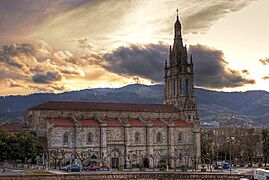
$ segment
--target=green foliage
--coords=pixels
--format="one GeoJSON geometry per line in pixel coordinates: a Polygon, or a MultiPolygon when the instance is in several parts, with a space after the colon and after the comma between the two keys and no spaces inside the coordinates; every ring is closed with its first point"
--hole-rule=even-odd
{"type": "Polygon", "coordinates": [[[18,161],[18,160],[23,162],[28,161],[33,161],[38,154],[42,151],[42,149],[38,141],[37,137],[32,134],[23,132],[19,133],[11,133],[0,129],[0,150],[1,148],[0,155],[0,161],[2,162],[6,160],[11,161],[18,161]]]}

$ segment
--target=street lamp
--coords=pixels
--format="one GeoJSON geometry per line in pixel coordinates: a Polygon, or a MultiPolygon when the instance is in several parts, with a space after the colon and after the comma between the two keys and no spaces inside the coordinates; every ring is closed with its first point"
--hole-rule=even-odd
{"type": "Polygon", "coordinates": [[[234,138],[233,136],[229,138],[230,152],[230,168],[229,166],[230,170],[230,175],[231,173],[232,159],[232,154],[231,156],[232,152],[232,141],[235,140],[235,136],[234,138]]]}

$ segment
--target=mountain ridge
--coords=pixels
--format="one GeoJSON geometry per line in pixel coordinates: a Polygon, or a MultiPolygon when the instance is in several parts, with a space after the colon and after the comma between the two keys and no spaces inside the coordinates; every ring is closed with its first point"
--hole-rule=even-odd
{"type": "MultiPolygon", "coordinates": [[[[0,96],[0,122],[13,121],[20,121],[26,113],[27,109],[36,105],[49,101],[82,101],[101,102],[130,103],[153,104],[163,104],[163,94],[164,90],[162,84],[154,85],[149,85],[133,84],[118,88],[103,88],[87,89],[56,94],[50,93],[38,93],[27,95],[0,96]]],[[[234,117],[234,122],[238,121],[242,124],[243,123],[265,124],[263,123],[269,124],[268,119],[269,121],[269,92],[261,90],[248,91],[244,92],[227,92],[207,90],[200,88],[196,88],[195,91],[199,114],[201,121],[227,121],[234,117]]]]}

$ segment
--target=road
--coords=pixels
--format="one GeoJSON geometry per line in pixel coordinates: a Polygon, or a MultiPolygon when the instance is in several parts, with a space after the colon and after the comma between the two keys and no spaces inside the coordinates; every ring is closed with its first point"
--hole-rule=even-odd
{"type": "Polygon", "coordinates": [[[24,171],[23,169],[18,169],[4,168],[0,168],[0,175],[21,175],[25,172],[24,171]]]}

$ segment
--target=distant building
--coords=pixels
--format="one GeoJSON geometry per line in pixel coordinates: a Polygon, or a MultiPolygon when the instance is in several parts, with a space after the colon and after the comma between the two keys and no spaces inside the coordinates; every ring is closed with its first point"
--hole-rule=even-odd
{"type": "Polygon", "coordinates": [[[204,122],[201,124],[201,128],[216,129],[220,127],[220,123],[216,121],[211,121],[213,122],[204,122]]]}
{"type": "Polygon", "coordinates": [[[21,123],[14,123],[8,122],[10,123],[5,123],[0,125],[0,129],[2,129],[6,131],[15,133],[22,132],[29,132],[29,126],[28,128],[27,124],[21,123]]]}
{"type": "Polygon", "coordinates": [[[113,167],[128,166],[131,164],[143,163],[144,158],[148,158],[150,167],[162,160],[174,166],[179,166],[179,163],[184,162],[191,166],[198,162],[200,157],[200,123],[198,118],[193,85],[193,67],[192,56],[188,58],[186,45],[183,45],[181,31],[181,25],[178,16],[174,28],[175,30],[174,43],[170,48],[169,59],[169,63],[165,59],[165,72],[164,79],[165,81],[164,104],[132,104],[112,103],[53,101],[42,104],[28,109],[28,113],[25,119],[31,130],[37,133],[40,138],[45,139],[44,146],[50,151],[62,150],[66,151],[64,160],[68,162],[72,154],[88,152],[93,156],[108,163],[113,167]]]}

